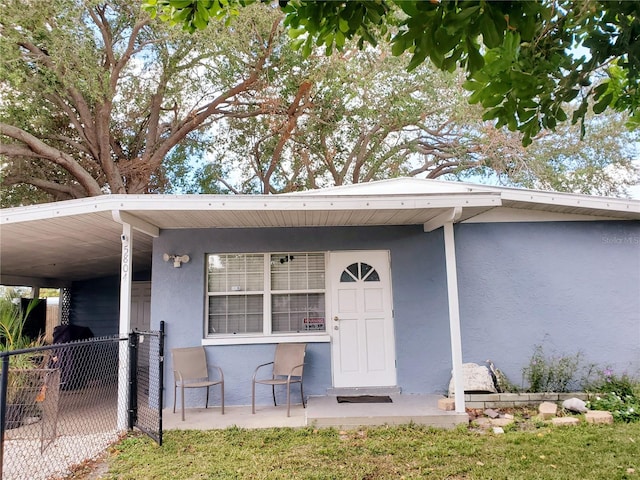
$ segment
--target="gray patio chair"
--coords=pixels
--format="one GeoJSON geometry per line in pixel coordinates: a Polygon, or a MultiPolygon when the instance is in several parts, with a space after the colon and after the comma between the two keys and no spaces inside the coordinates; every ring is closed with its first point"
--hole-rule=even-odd
{"type": "Polygon", "coordinates": [[[272,390],[274,406],[277,406],[275,392],[275,385],[286,385],[287,391],[287,416],[290,417],[290,389],[292,383],[299,383],[303,408],[306,408],[304,400],[303,385],[303,371],[306,348],[306,344],[302,343],[283,343],[276,346],[274,361],[259,365],[254,372],[252,383],[252,413],[255,414],[255,390],[256,384],[272,385],[272,390]],[[270,377],[259,379],[257,378],[258,372],[261,368],[272,364],[272,371],[270,377]]]}
{"type": "Polygon", "coordinates": [[[222,414],[224,414],[224,376],[221,368],[217,366],[208,366],[204,347],[200,346],[199,347],[175,348],[171,350],[172,354],[174,377],[174,394],[173,413],[175,413],[177,388],[180,387],[181,395],[182,421],[185,421],[184,392],[185,388],[206,388],[206,399],[205,408],[208,408],[209,392],[209,387],[220,384],[221,388],[221,406],[222,414]],[[216,380],[210,380],[208,372],[209,368],[217,369],[219,378],[216,380]]]}

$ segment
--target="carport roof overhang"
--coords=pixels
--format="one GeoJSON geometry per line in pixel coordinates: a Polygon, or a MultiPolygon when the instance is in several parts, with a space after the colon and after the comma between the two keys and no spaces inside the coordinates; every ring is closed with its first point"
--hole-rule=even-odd
{"type": "Polygon", "coordinates": [[[135,230],[133,245],[133,271],[151,270],[152,238],[159,230],[193,228],[253,228],[397,225],[424,225],[427,230],[438,228],[456,208],[459,222],[468,220],[487,211],[501,206],[624,219],[640,218],[640,206],[635,205],[629,210],[627,201],[615,199],[595,199],[583,196],[552,196],[543,192],[486,191],[416,194],[353,195],[327,194],[254,195],[240,196],[216,195],[113,195],[7,209],[0,213],[0,284],[15,285],[63,286],[73,281],[120,274],[122,221],[131,223],[135,230]]]}

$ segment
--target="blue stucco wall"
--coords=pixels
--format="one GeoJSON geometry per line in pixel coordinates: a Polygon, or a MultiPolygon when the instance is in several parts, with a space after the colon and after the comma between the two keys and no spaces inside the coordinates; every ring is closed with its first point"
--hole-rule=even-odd
{"type": "MultiPolygon", "coordinates": [[[[564,354],[582,352],[586,361],[635,373],[640,370],[640,222],[556,222],[552,223],[462,224],[455,226],[464,361],[481,363],[490,358],[517,384],[536,344],[544,344],[548,350],[564,354]]],[[[451,365],[443,230],[424,234],[421,226],[393,227],[257,229],[206,229],[162,231],[154,243],[152,275],[152,329],[164,319],[167,329],[167,351],[173,347],[199,345],[203,336],[205,309],[205,257],[206,253],[355,250],[380,249],[391,250],[398,384],[405,393],[443,393],[447,389],[451,365]],[[161,260],[163,253],[189,254],[192,260],[178,269],[161,260]]],[[[250,404],[251,378],[255,365],[272,360],[274,345],[246,345],[238,346],[207,346],[209,359],[225,371],[226,402],[231,405],[250,404]]],[[[311,395],[324,394],[331,385],[330,344],[309,344],[304,393],[311,395]]],[[[270,403],[270,390],[264,386],[257,403],[270,403]]],[[[167,404],[173,401],[171,383],[167,382],[167,404]]],[[[204,397],[191,398],[187,404],[202,404],[204,397]]],[[[167,355],[167,379],[171,379],[171,360],[167,355]]]]}
{"type": "MultiPolygon", "coordinates": [[[[420,227],[406,227],[254,229],[171,230],[162,232],[154,242],[152,290],[152,327],[156,329],[161,319],[167,323],[167,348],[200,344],[204,332],[205,300],[205,253],[246,252],[357,250],[390,250],[392,259],[392,281],[395,300],[396,338],[398,364],[410,367],[398,370],[398,383],[408,392],[431,391],[439,387],[450,368],[446,287],[440,280],[444,273],[442,233],[425,234],[420,227]],[[191,255],[191,261],[177,270],[161,259],[164,252],[191,255]],[[426,321],[430,324],[428,336],[415,334],[426,321]],[[417,377],[413,376],[419,365],[423,372],[417,377]]],[[[231,404],[249,404],[253,371],[256,365],[272,360],[275,345],[247,345],[243,346],[208,346],[207,351],[211,361],[221,366],[225,373],[225,400],[231,404]]],[[[330,345],[326,343],[309,344],[305,380],[305,394],[322,396],[331,385],[330,345]]],[[[269,403],[271,391],[265,386],[258,399],[259,403],[269,403]]],[[[168,401],[172,401],[173,391],[168,390],[168,401]]],[[[167,373],[172,372],[168,364],[167,373]]]]}
{"type": "Polygon", "coordinates": [[[640,222],[564,222],[563,223],[461,224],[456,227],[456,237],[463,351],[465,361],[482,362],[490,358],[516,384],[522,383],[522,369],[528,362],[536,345],[541,345],[549,357],[581,355],[584,365],[611,366],[616,373],[640,374],[640,222]]]}

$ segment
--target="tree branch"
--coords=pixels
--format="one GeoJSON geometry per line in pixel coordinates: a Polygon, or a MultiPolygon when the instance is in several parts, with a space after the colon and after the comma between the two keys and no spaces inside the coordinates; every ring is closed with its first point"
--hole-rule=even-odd
{"type": "Polygon", "coordinates": [[[100,187],[95,179],[69,155],[55,148],[49,146],[33,135],[19,128],[4,123],[0,123],[0,135],[4,135],[19,141],[40,158],[50,161],[62,167],[75,177],[85,190],[87,195],[92,196],[96,196],[102,194],[100,187]]]}
{"type": "Polygon", "coordinates": [[[142,19],[139,19],[134,25],[129,36],[128,44],[123,54],[116,64],[115,63],[111,72],[110,81],[110,92],[115,93],[121,72],[128,62],[133,54],[136,53],[135,47],[135,43],[139,34],[143,27],[150,23],[150,19],[146,18],[142,19]]]}
{"type": "Polygon", "coordinates": [[[113,49],[113,40],[109,24],[104,15],[105,9],[106,7],[102,5],[95,6],[95,12],[92,8],[88,8],[89,13],[94,23],[99,29],[104,42],[106,58],[105,59],[105,63],[103,67],[106,69],[115,64],[115,57],[113,49]]]}
{"type": "Polygon", "coordinates": [[[31,185],[48,193],[58,200],[82,198],[87,196],[84,190],[75,186],[53,182],[44,179],[12,174],[7,176],[2,179],[2,185],[5,186],[24,184],[31,185]]]}
{"type": "MultiPolygon", "coordinates": [[[[154,151],[149,160],[150,164],[157,167],[172,148],[185,138],[187,134],[201,126],[205,120],[218,111],[218,107],[224,102],[240,93],[249,89],[257,82],[267,60],[273,51],[275,38],[277,32],[280,24],[279,20],[273,22],[270,33],[268,42],[262,54],[256,62],[250,75],[244,80],[220,95],[197,113],[193,112],[177,125],[169,137],[160,144],[154,151]]],[[[260,112],[258,111],[253,113],[246,113],[242,116],[257,116],[260,112]]]]}

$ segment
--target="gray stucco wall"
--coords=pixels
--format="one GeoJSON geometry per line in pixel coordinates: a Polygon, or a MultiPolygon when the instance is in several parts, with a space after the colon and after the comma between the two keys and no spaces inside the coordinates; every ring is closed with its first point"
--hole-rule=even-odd
{"type": "MultiPolygon", "coordinates": [[[[464,361],[481,363],[490,358],[517,384],[536,343],[562,355],[582,351],[586,361],[636,373],[640,368],[640,222],[574,222],[566,223],[472,224],[455,225],[464,361]]],[[[203,336],[205,309],[205,257],[206,253],[355,250],[380,249],[391,250],[398,384],[405,393],[443,393],[447,389],[451,365],[443,230],[424,234],[421,227],[400,227],[164,230],[154,242],[152,285],[152,329],[163,319],[167,327],[167,353],[172,347],[199,345],[203,336]],[[178,269],[161,259],[163,253],[189,254],[192,260],[178,269]]],[[[224,369],[227,404],[249,405],[254,366],[271,360],[275,345],[207,346],[209,359],[224,369]]],[[[324,394],[331,385],[330,344],[309,344],[304,393],[311,395],[324,394]]],[[[167,354],[167,405],[173,401],[171,360],[167,354]]],[[[269,388],[261,387],[257,403],[270,403],[269,388]]],[[[188,405],[202,404],[204,396],[188,399],[188,405]]]]}

